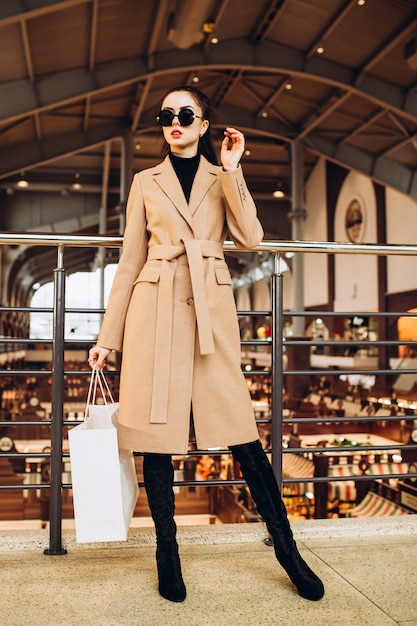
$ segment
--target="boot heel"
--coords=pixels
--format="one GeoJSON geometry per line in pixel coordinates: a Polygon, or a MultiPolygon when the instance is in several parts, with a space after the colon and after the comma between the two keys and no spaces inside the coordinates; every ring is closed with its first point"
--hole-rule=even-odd
{"type": "Polygon", "coordinates": [[[277,550],[276,555],[277,559],[285,570],[293,584],[295,585],[301,597],[313,601],[317,601],[321,599],[325,592],[323,583],[320,579],[311,569],[301,556],[296,547],[293,552],[284,559],[282,557],[277,550]]]}
{"type": "Polygon", "coordinates": [[[158,570],[159,588],[159,592],[163,598],[172,602],[184,602],[187,593],[182,576],[180,558],[178,552],[178,546],[174,546],[167,548],[157,548],[156,553],[156,563],[158,570]]]}

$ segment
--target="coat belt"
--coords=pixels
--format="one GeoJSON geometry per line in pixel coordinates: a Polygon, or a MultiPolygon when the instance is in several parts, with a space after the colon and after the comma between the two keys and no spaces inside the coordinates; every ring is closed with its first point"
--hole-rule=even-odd
{"type": "Polygon", "coordinates": [[[202,355],[214,353],[214,346],[212,329],[206,296],[203,257],[210,257],[224,259],[222,243],[206,240],[185,239],[180,242],[184,245],[155,245],[150,247],[148,251],[148,260],[161,260],[161,269],[159,286],[157,312],[153,387],[150,423],[166,423],[168,416],[168,403],[171,357],[172,335],[173,286],[176,264],[171,262],[186,254],[190,273],[192,292],[197,324],[200,351],[202,355]]]}

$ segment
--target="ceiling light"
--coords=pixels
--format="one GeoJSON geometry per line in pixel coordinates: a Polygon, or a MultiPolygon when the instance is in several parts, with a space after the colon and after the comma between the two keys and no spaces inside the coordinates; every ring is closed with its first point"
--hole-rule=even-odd
{"type": "Polygon", "coordinates": [[[28,181],[24,179],[20,179],[17,183],[17,187],[22,188],[27,188],[29,185],[28,181]]]}
{"type": "Polygon", "coordinates": [[[321,55],[322,54],[324,53],[324,48],[323,46],[319,46],[318,48],[317,46],[316,53],[321,55]]]}
{"type": "Polygon", "coordinates": [[[357,0],[357,4],[358,6],[362,6],[365,5],[366,0],[357,0]]]}
{"type": "Polygon", "coordinates": [[[274,198],[284,198],[285,194],[283,188],[282,182],[280,181],[277,182],[277,187],[273,192],[273,194],[272,194],[274,198]]]}
{"type": "Polygon", "coordinates": [[[212,45],[213,44],[214,45],[219,43],[219,39],[216,37],[212,37],[210,41],[212,45]]]}
{"type": "Polygon", "coordinates": [[[293,87],[291,82],[287,82],[285,85],[285,89],[288,90],[292,90],[293,87]]]}
{"type": "MultiPolygon", "coordinates": [[[[75,190],[79,190],[81,189],[81,185],[79,182],[75,182],[74,184],[73,182],[72,189],[75,190]]],[[[74,176],[76,180],[80,179],[80,173],[78,172],[77,171],[74,175],[74,176]]]]}
{"type": "Polygon", "coordinates": [[[250,156],[251,152],[248,148],[247,151],[246,149],[244,153],[245,155],[246,156],[250,156]]]}
{"type": "Polygon", "coordinates": [[[192,79],[193,84],[194,83],[198,83],[200,79],[199,78],[198,76],[194,76],[192,79]]]}
{"type": "Polygon", "coordinates": [[[213,32],[215,27],[215,23],[214,20],[209,20],[203,23],[203,31],[205,34],[209,34],[213,32]]]}
{"type": "Polygon", "coordinates": [[[263,111],[261,114],[261,117],[266,118],[268,117],[268,115],[267,111],[263,111]]]}

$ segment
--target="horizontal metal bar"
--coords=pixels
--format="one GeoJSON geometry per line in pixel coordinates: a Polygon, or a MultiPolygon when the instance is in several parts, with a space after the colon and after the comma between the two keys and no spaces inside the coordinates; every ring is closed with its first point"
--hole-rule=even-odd
{"type": "MultiPolygon", "coordinates": [[[[336,253],[345,254],[398,255],[413,255],[417,254],[417,245],[367,244],[342,243],[336,242],[306,241],[286,241],[280,240],[279,242],[263,241],[255,248],[248,250],[249,253],[254,251],[283,253],[287,252],[302,253],[321,253],[334,254],[336,253]]],[[[223,250],[236,250],[234,243],[230,241],[225,241],[223,245],[223,250]]],[[[244,249],[239,249],[239,252],[244,252],[244,249]]]]}
{"type": "Polygon", "coordinates": [[[44,376],[52,373],[52,370],[33,370],[29,369],[23,370],[17,370],[10,369],[6,370],[0,370],[0,376],[30,375],[31,376],[44,376]]]}
{"type": "MultiPolygon", "coordinates": [[[[338,476],[332,477],[326,476],[320,477],[316,476],[310,477],[283,478],[282,482],[285,484],[290,484],[307,482],[308,483],[324,483],[335,482],[381,480],[395,478],[399,479],[406,478],[409,474],[395,473],[390,474],[366,475],[338,476]]],[[[244,485],[245,481],[241,479],[232,480],[228,479],[216,479],[207,481],[174,481],[173,485],[176,487],[212,487],[223,486],[244,485]]],[[[0,490],[50,490],[50,483],[30,483],[22,485],[0,485],[0,490]]],[[[72,483],[63,483],[61,488],[68,489],[72,489],[72,483]]],[[[144,482],[138,482],[139,486],[144,487],[144,482]]]]}
{"type": "MultiPolygon", "coordinates": [[[[232,241],[225,241],[222,248],[226,251],[253,252],[252,251],[281,253],[290,252],[308,253],[382,255],[417,255],[417,245],[391,244],[361,244],[336,242],[280,240],[281,241],[264,241],[254,248],[246,249],[238,249],[232,241]]],[[[53,246],[72,247],[123,247],[123,236],[95,236],[38,234],[28,233],[12,234],[2,232],[0,236],[0,245],[24,245],[49,247],[53,246]]]]}
{"type": "MultiPolygon", "coordinates": [[[[359,315],[362,317],[416,317],[415,312],[405,311],[386,312],[370,311],[361,311],[359,314],[358,311],[328,311],[314,310],[292,311],[283,311],[284,317],[351,317],[359,315]]],[[[9,312],[13,311],[33,313],[53,313],[53,308],[49,307],[33,307],[11,306],[0,306],[0,312],[9,312]]],[[[269,317],[273,314],[271,310],[237,310],[238,316],[252,317],[257,316],[269,317]]],[[[100,314],[105,312],[105,308],[89,308],[89,309],[69,307],[64,309],[68,313],[96,313],[100,314]]]]}
{"type": "Polygon", "coordinates": [[[0,420],[0,425],[15,426],[50,426],[51,424],[51,420],[40,420],[32,421],[26,420],[28,421],[12,420],[0,420]]]}
{"type": "Polygon", "coordinates": [[[290,454],[290,453],[306,455],[311,453],[322,452],[329,453],[330,456],[333,453],[352,453],[356,452],[371,453],[376,450],[387,451],[400,451],[404,450],[417,449],[417,445],[409,444],[404,445],[402,444],[394,445],[396,444],[377,445],[365,443],[361,445],[337,446],[313,446],[306,448],[297,447],[283,448],[283,454],[290,454]]]}
{"type": "Polygon", "coordinates": [[[44,344],[45,343],[52,344],[54,340],[50,339],[48,340],[41,339],[43,340],[28,338],[6,337],[0,336],[0,344],[24,344],[26,345],[32,343],[40,343],[44,344]]]}
{"type": "Polygon", "coordinates": [[[41,234],[43,235],[29,233],[13,234],[2,232],[0,235],[0,245],[24,245],[50,247],[60,246],[77,247],[121,247],[123,242],[123,238],[119,236],[91,236],[69,235],[59,235],[41,234]]]}
{"type": "Polygon", "coordinates": [[[328,347],[326,346],[334,347],[343,346],[365,348],[380,346],[392,346],[413,345],[417,345],[417,340],[354,340],[356,341],[348,340],[316,340],[306,337],[306,340],[290,340],[284,339],[284,346],[313,346],[328,347]]]}
{"type": "Polygon", "coordinates": [[[309,370],[284,370],[283,375],[299,375],[312,376],[321,375],[325,376],[341,375],[350,374],[348,375],[357,374],[369,375],[386,374],[390,375],[407,374],[417,374],[417,369],[358,369],[354,368],[350,369],[319,369],[313,368],[309,370]]]}
{"type": "Polygon", "coordinates": [[[299,423],[297,424],[308,423],[319,425],[325,423],[341,423],[339,422],[347,423],[351,422],[356,424],[358,421],[363,422],[367,422],[394,421],[414,421],[416,418],[415,414],[410,415],[378,416],[345,416],[341,417],[335,416],[324,416],[315,417],[283,418],[283,424],[290,424],[299,423]]]}
{"type": "Polygon", "coordinates": [[[396,478],[407,478],[410,474],[396,473],[392,473],[388,474],[368,475],[367,474],[343,476],[317,476],[301,478],[284,478],[283,483],[297,483],[301,482],[316,483],[342,482],[353,481],[372,481],[396,478]]]}
{"type": "Polygon", "coordinates": [[[286,317],[352,317],[356,316],[363,317],[417,317],[415,312],[400,311],[392,312],[381,312],[373,311],[369,312],[365,311],[357,312],[359,311],[318,311],[304,310],[302,311],[283,311],[283,315],[286,317]]]}
{"type": "Polygon", "coordinates": [[[106,309],[104,308],[96,308],[92,309],[92,308],[87,309],[75,308],[67,307],[69,308],[65,308],[65,313],[69,313],[74,314],[72,313],[81,314],[101,314],[105,313],[106,309]]]}
{"type": "Polygon", "coordinates": [[[240,344],[244,346],[247,345],[251,345],[265,347],[271,347],[271,342],[267,340],[261,339],[253,339],[251,340],[241,340],[240,344]]]}
{"type": "Polygon", "coordinates": [[[252,316],[252,317],[256,316],[271,317],[272,315],[272,311],[270,310],[260,311],[262,310],[238,310],[237,312],[238,316],[243,316],[247,317],[252,316]]]}
{"type": "Polygon", "coordinates": [[[8,485],[0,484],[0,490],[23,490],[21,491],[28,490],[50,490],[50,483],[30,483],[28,484],[12,485],[8,485]]]}
{"type": "Polygon", "coordinates": [[[49,307],[30,307],[4,306],[0,306],[0,312],[5,312],[16,311],[20,312],[39,313],[53,313],[53,308],[49,307]]]}
{"type": "Polygon", "coordinates": [[[14,453],[1,453],[0,457],[13,458],[50,458],[51,456],[51,452],[16,452],[14,453]]]}

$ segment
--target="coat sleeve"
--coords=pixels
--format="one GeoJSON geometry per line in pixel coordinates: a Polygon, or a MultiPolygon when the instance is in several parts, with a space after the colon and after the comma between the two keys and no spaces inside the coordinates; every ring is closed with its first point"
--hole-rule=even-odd
{"type": "Polygon", "coordinates": [[[263,229],[257,217],[257,212],[255,204],[244,179],[241,166],[236,170],[227,172],[220,170],[220,178],[226,201],[226,219],[230,235],[237,248],[248,249],[255,247],[261,242],[264,235],[263,229]]]}
{"type": "Polygon", "coordinates": [[[126,210],[126,227],[124,235],[122,253],[114,279],[110,293],[106,312],[104,316],[97,342],[99,346],[121,351],[122,346],[126,316],[132,293],[134,283],[146,260],[147,252],[147,236],[145,210],[139,175],[136,174],[131,185],[126,210]]]}

